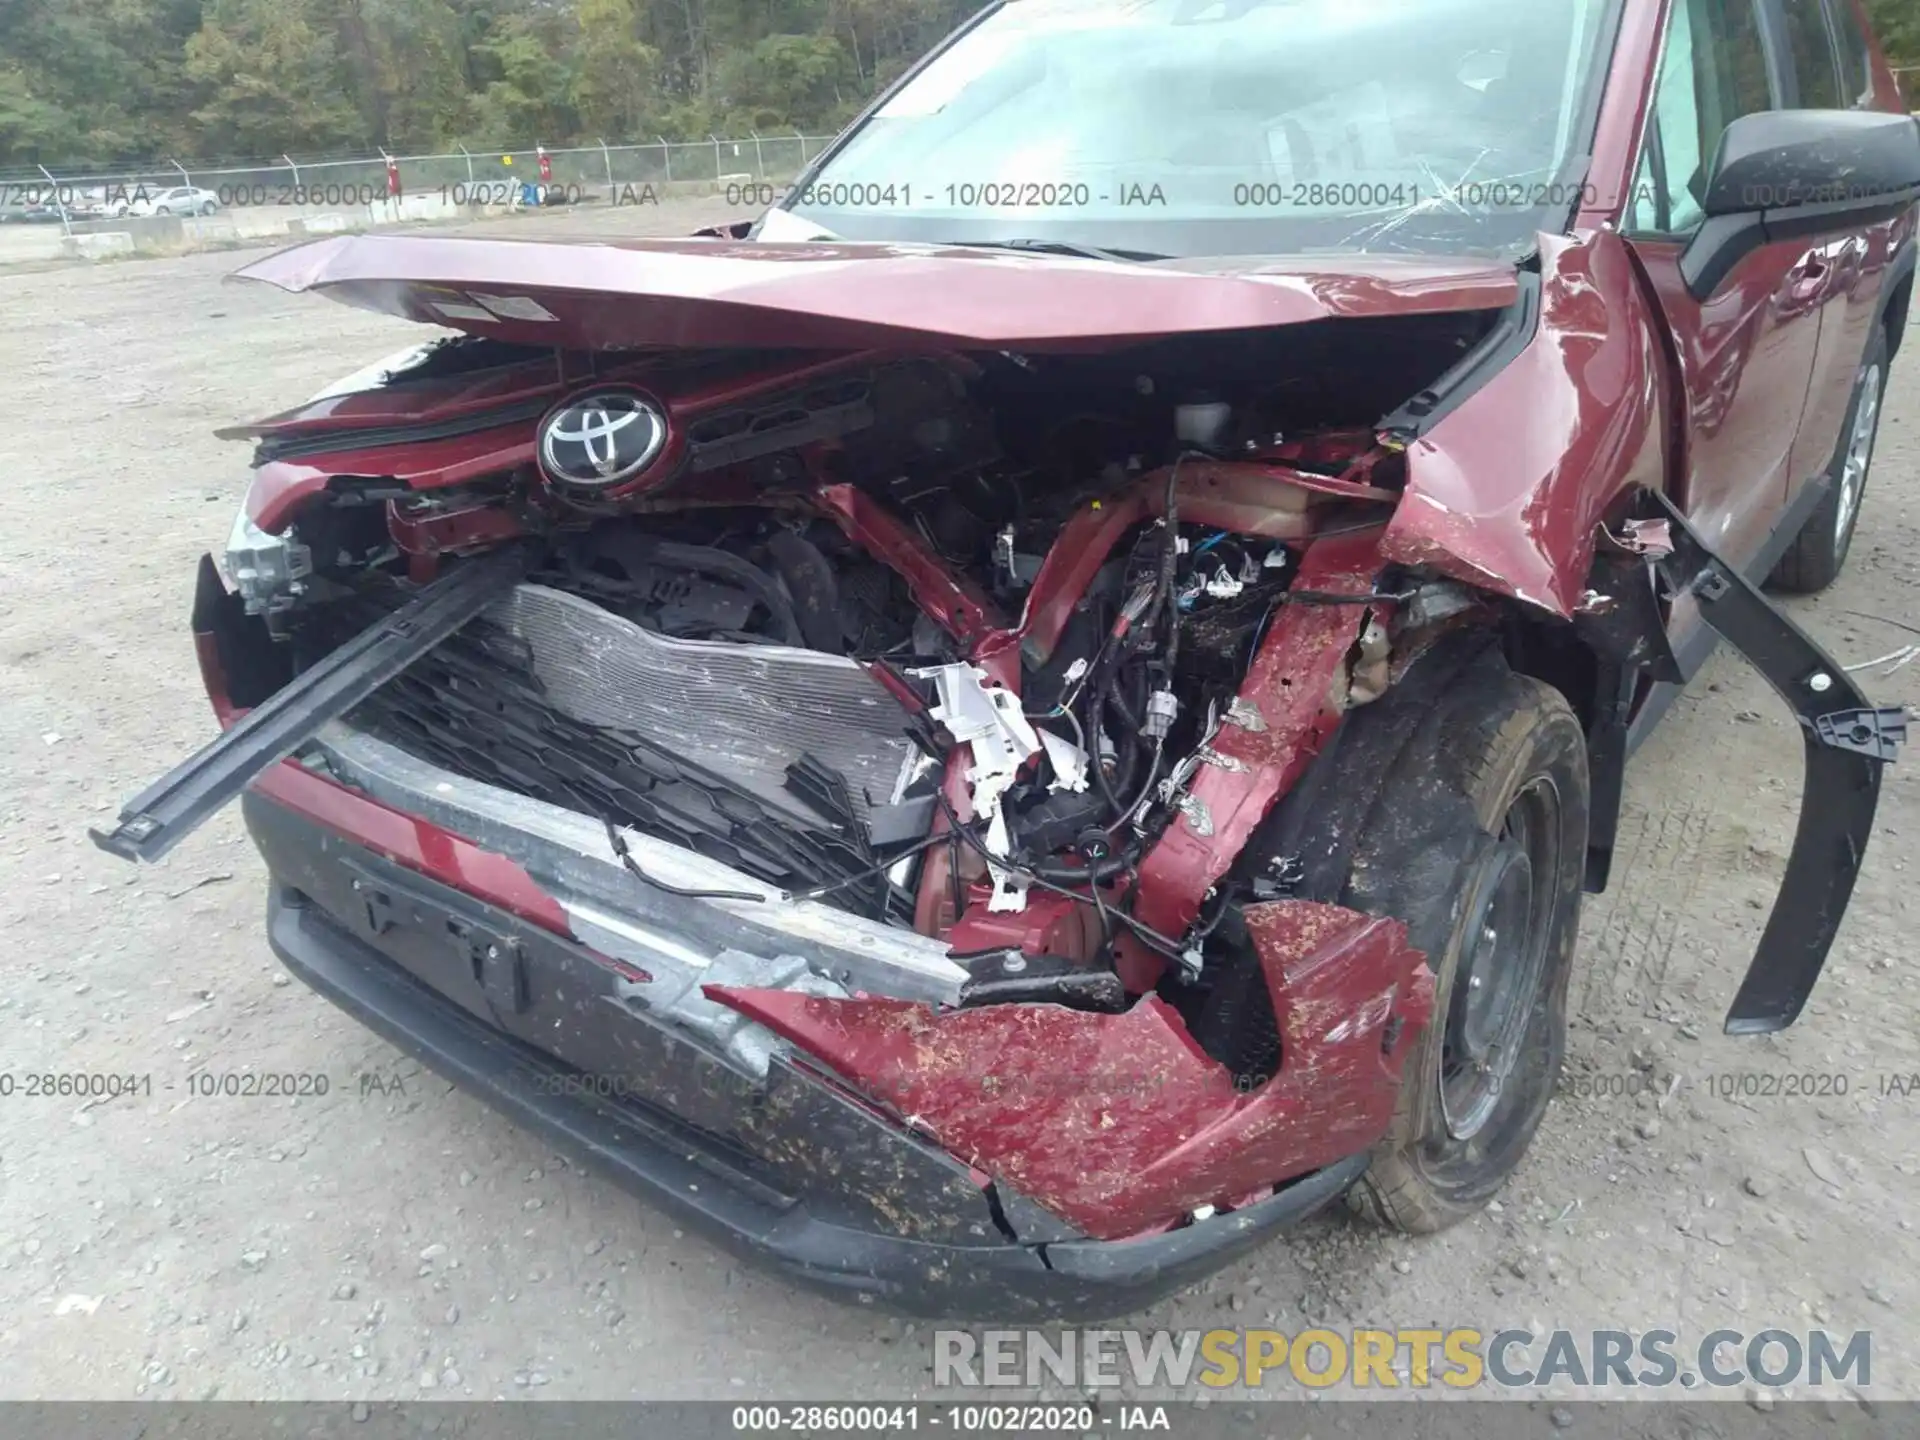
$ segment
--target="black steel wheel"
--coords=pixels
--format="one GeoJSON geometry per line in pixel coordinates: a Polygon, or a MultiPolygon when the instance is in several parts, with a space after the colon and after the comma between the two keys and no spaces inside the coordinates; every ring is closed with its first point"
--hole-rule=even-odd
{"type": "Polygon", "coordinates": [[[1433,698],[1435,711],[1394,763],[1355,850],[1345,901],[1356,908],[1402,919],[1435,973],[1434,1017],[1406,1063],[1398,1109],[1366,1175],[1349,1195],[1354,1209],[1413,1233],[1440,1230],[1477,1212],[1516,1169],[1542,1121],[1564,1058],[1566,998],[1581,901],[1588,819],[1588,771],[1584,729],[1560,692],[1489,657],[1433,698]]]}

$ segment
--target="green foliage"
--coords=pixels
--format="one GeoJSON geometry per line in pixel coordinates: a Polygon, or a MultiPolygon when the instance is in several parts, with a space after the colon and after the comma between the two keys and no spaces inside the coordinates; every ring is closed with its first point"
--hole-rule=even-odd
{"type": "Polygon", "coordinates": [[[468,32],[462,15],[446,0],[336,0],[337,27],[353,78],[355,103],[371,141],[395,150],[429,150],[450,144],[470,128],[473,97],[469,94],[468,32]]]}
{"type": "Polygon", "coordinates": [[[119,157],[152,153],[174,144],[187,111],[181,56],[183,45],[202,21],[198,0],[185,11],[167,0],[0,0],[0,161],[30,159],[39,154],[119,157]]]}
{"type": "Polygon", "coordinates": [[[482,144],[500,140],[570,136],[577,132],[577,119],[568,100],[573,68],[561,16],[551,12],[509,16],[473,49],[485,82],[474,105],[476,140],[482,144]]]}
{"type": "Polygon", "coordinates": [[[726,129],[733,134],[788,127],[792,116],[819,117],[837,123],[844,119],[855,94],[853,66],[844,48],[831,35],[769,35],[750,47],[730,52],[716,71],[717,100],[727,116],[726,129]]]}
{"type": "Polygon", "coordinates": [[[600,137],[622,137],[646,134],[650,111],[657,108],[657,79],[660,68],[660,53],[639,38],[639,18],[633,0],[580,0],[576,13],[576,61],[570,83],[570,102],[583,130],[600,137]]]}
{"type": "MultiPolygon", "coordinates": [[[[381,147],[398,152],[571,143],[833,130],[976,8],[982,0],[0,0],[0,166],[76,167],[180,158],[304,156],[381,147]]],[[[1920,0],[1865,0],[1892,62],[1920,65],[1920,0]]]]}
{"type": "Polygon", "coordinates": [[[404,152],[450,147],[652,138],[703,139],[711,132],[828,130],[845,121],[864,99],[977,7],[979,0],[0,0],[0,167],[45,163],[65,169],[178,157],[267,158],[379,147],[404,152]]]}
{"type": "Polygon", "coordinates": [[[348,100],[348,74],[321,0],[209,0],[201,26],[185,46],[186,75],[198,88],[199,101],[191,117],[212,152],[269,156],[297,148],[331,148],[366,142],[362,120],[348,100]]]}
{"type": "Polygon", "coordinates": [[[75,121],[62,107],[38,94],[29,77],[15,68],[0,69],[0,154],[31,155],[68,143],[75,128],[75,121]]]}
{"type": "MultiPolygon", "coordinates": [[[[1895,65],[1920,65],[1920,0],[1866,0],[1876,33],[1891,63],[1895,65]]],[[[1915,90],[1910,77],[1903,77],[1903,88],[1911,100],[1915,90]]]]}

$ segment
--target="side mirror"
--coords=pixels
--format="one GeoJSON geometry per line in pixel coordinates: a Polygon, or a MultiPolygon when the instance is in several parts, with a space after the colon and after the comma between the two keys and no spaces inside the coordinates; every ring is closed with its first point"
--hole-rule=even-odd
{"type": "Polygon", "coordinates": [[[1894,218],[1920,200],[1920,121],[1909,115],[1870,111],[1797,110],[1756,113],[1733,121],[1722,136],[1701,201],[1707,218],[1681,257],[1681,271],[1690,294],[1700,301],[1709,297],[1745,254],[1774,241],[1843,231],[1894,218]]]}

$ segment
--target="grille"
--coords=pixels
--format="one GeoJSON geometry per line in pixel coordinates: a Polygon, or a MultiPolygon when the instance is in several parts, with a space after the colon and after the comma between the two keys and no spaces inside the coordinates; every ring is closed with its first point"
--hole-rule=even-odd
{"type": "Polygon", "coordinates": [[[854,662],[802,650],[665,640],[564,592],[524,585],[371,696],[349,716],[351,723],[443,769],[670,841],[791,891],[838,884],[843,907],[880,918],[910,910],[911,897],[877,873],[863,821],[872,807],[890,802],[894,784],[914,753],[905,710],[854,662]]]}

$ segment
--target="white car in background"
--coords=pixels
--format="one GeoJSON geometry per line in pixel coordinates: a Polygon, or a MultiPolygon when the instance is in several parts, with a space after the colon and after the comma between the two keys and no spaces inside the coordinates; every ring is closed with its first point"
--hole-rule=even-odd
{"type": "Polygon", "coordinates": [[[184,216],[210,216],[221,207],[215,192],[192,186],[179,186],[149,192],[116,204],[116,211],[123,202],[126,207],[118,213],[139,217],[175,215],[184,216]]]}

